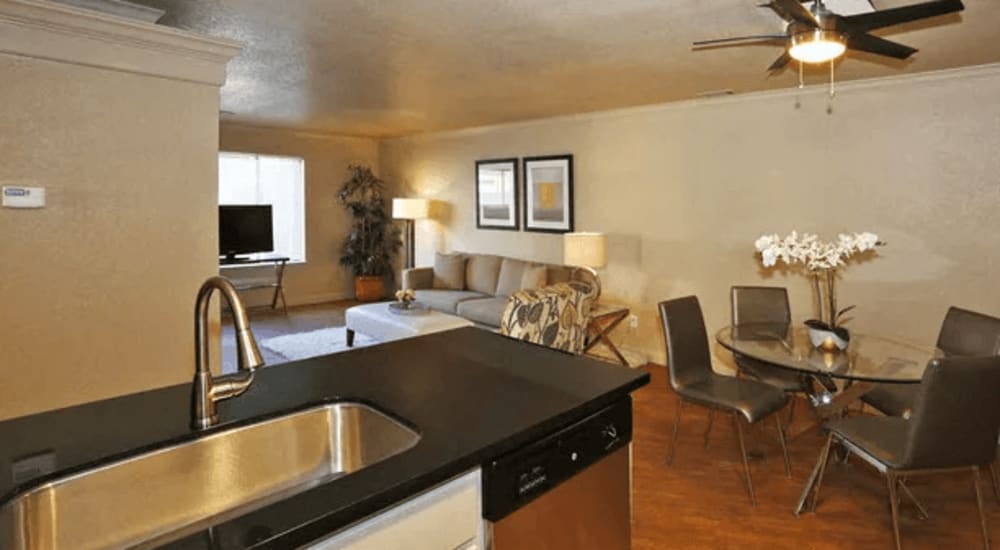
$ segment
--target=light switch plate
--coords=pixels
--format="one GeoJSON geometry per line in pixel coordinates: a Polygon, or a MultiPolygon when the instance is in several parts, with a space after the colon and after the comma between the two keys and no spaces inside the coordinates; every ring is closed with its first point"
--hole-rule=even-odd
{"type": "Polygon", "coordinates": [[[2,203],[3,207],[14,208],[42,208],[46,205],[45,189],[41,187],[3,186],[2,191],[2,203]]]}

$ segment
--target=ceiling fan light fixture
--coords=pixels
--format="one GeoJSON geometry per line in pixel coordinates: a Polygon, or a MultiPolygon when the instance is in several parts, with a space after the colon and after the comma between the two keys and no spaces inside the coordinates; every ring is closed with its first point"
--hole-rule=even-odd
{"type": "Polygon", "coordinates": [[[832,31],[818,29],[791,35],[791,45],[788,52],[792,58],[805,63],[821,63],[828,62],[844,54],[847,48],[842,34],[832,31]]]}

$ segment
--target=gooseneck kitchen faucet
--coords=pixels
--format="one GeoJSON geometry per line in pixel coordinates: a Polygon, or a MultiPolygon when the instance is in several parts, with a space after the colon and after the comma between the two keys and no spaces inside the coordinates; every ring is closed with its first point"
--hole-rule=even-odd
{"type": "Polygon", "coordinates": [[[246,391],[254,381],[254,370],[264,364],[248,321],[246,309],[235,288],[229,280],[220,276],[213,276],[205,281],[198,292],[195,308],[195,355],[196,360],[192,396],[192,428],[197,429],[205,429],[218,423],[217,402],[238,396],[246,391]],[[230,307],[233,317],[236,342],[238,371],[233,374],[213,377],[209,367],[209,340],[208,336],[209,314],[209,306],[213,292],[219,290],[230,307]]]}

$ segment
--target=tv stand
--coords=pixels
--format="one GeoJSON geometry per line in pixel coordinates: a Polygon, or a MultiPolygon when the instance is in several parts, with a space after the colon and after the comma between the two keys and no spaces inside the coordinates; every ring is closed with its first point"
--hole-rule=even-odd
{"type": "Polygon", "coordinates": [[[287,314],[287,305],[283,289],[283,279],[285,267],[291,258],[280,256],[239,257],[234,255],[220,256],[220,269],[240,267],[254,267],[271,265],[274,269],[273,279],[269,281],[250,281],[243,283],[234,280],[234,286],[238,291],[242,291],[267,288],[273,288],[273,292],[270,309],[276,309],[279,298],[282,304],[283,311],[287,314]]]}

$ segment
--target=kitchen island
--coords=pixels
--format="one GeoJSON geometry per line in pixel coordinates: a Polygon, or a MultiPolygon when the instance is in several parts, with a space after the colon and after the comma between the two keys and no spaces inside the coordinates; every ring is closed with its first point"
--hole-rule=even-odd
{"type": "Polygon", "coordinates": [[[620,400],[649,381],[647,374],[518,342],[471,327],[257,370],[257,379],[244,396],[219,403],[220,425],[199,432],[189,428],[191,387],[185,384],[0,422],[0,502],[4,503],[42,483],[133,455],[330,402],[353,401],[370,404],[414,428],[421,436],[414,447],[371,466],[242,515],[231,518],[163,546],[174,549],[299,548],[527,444],[548,433],[620,400]]]}

